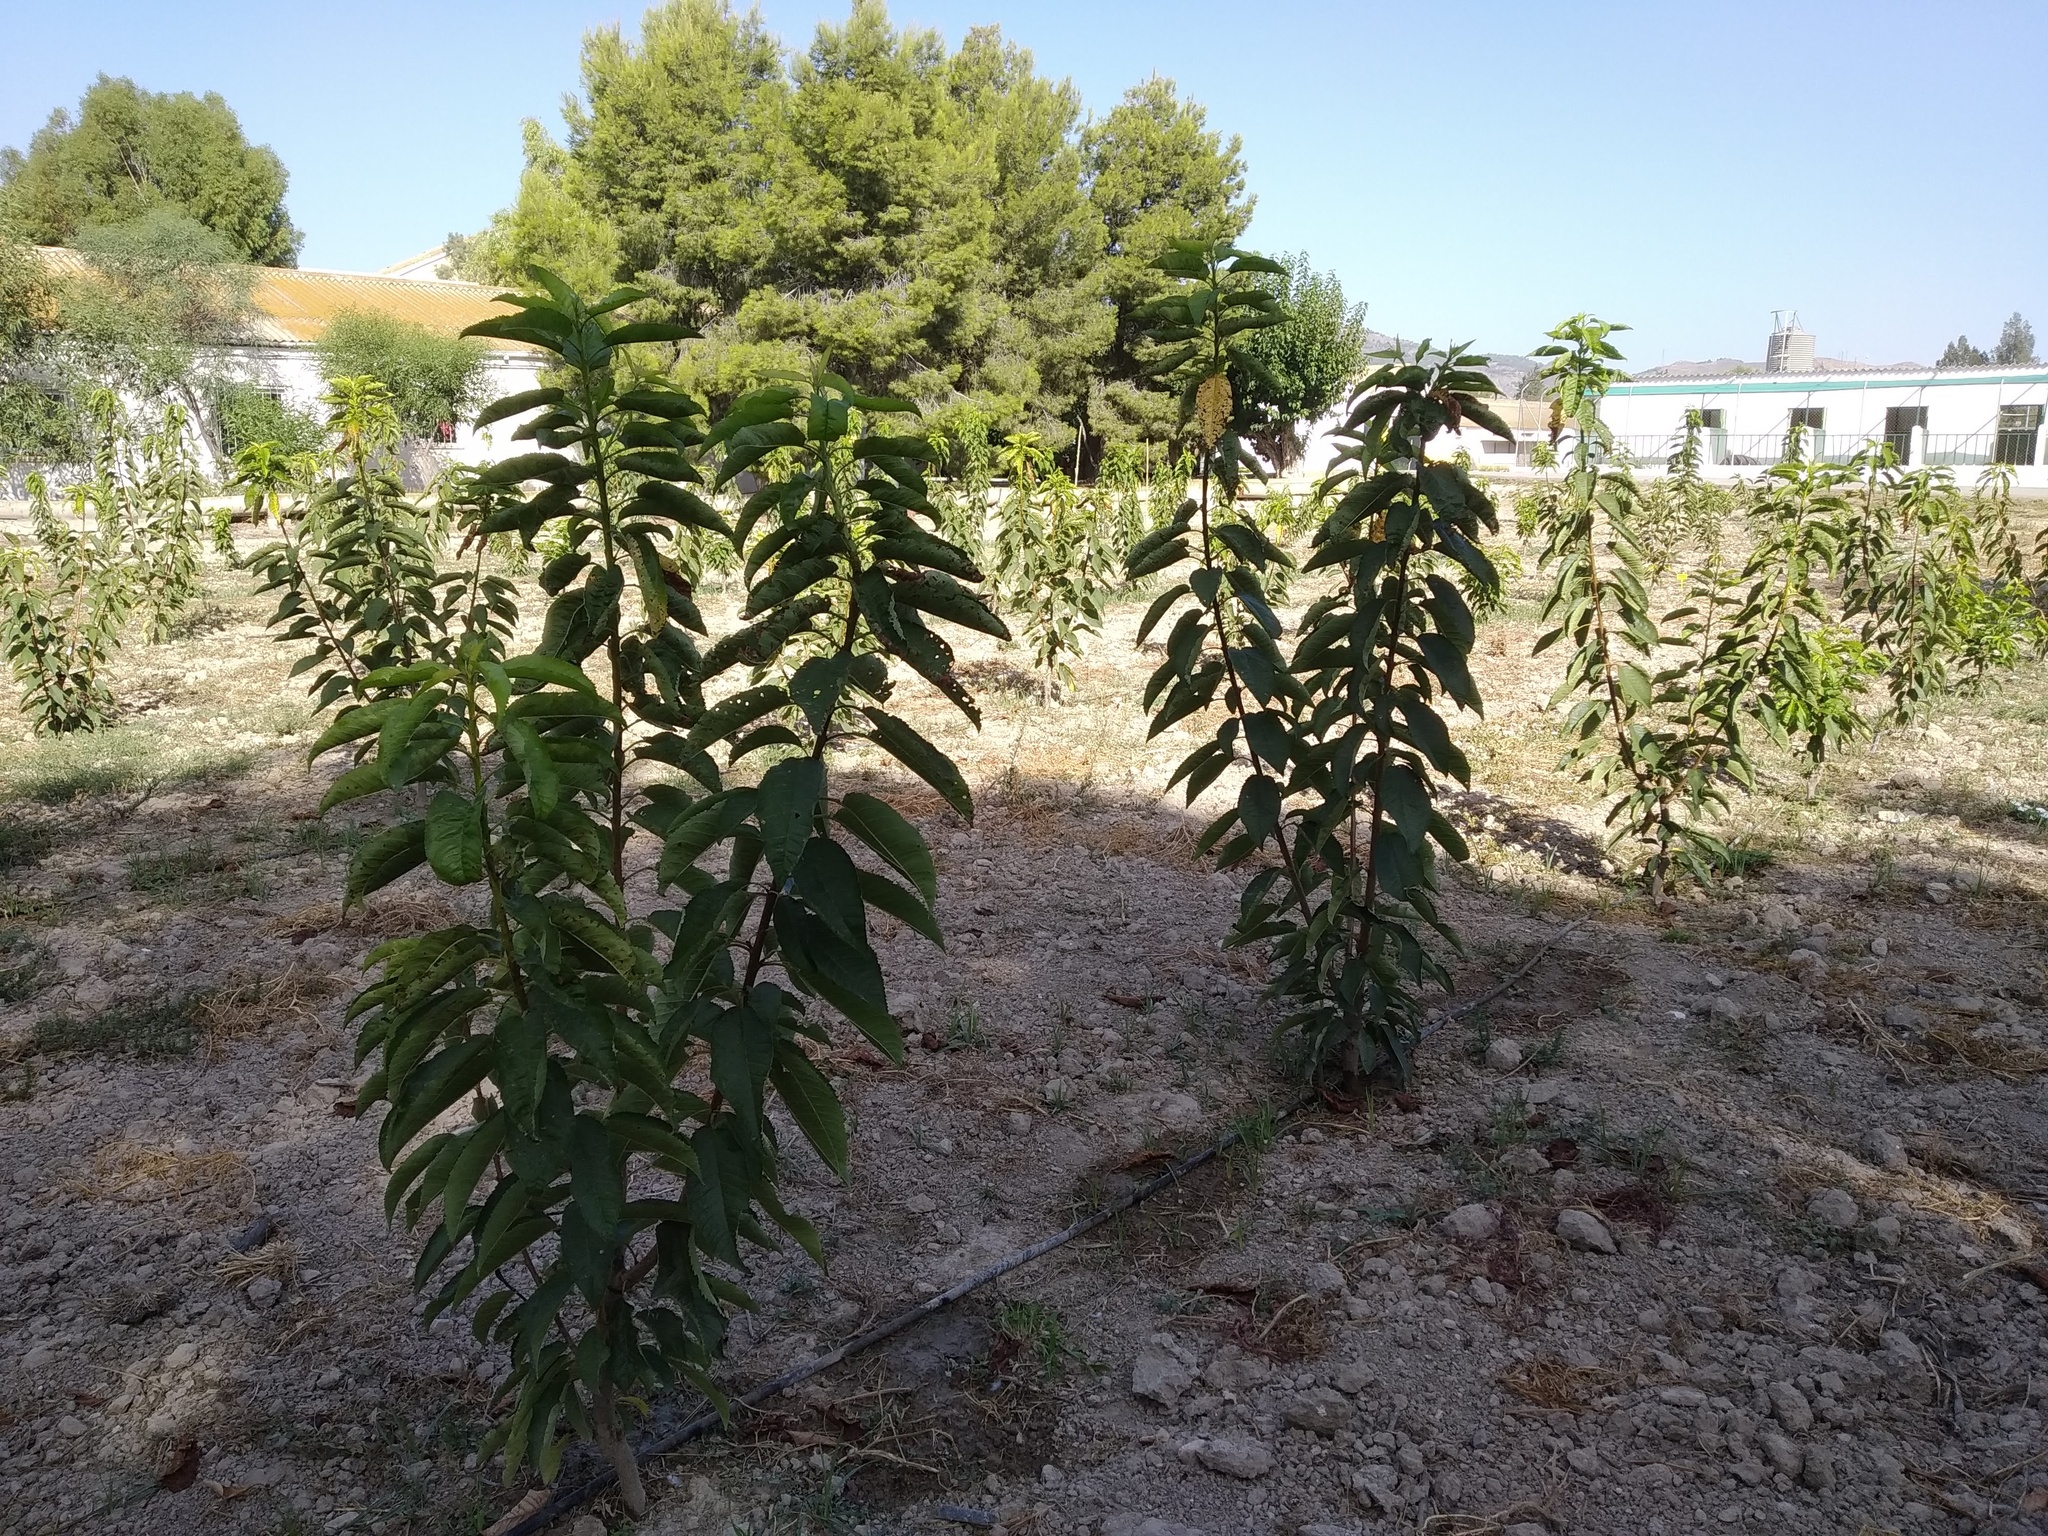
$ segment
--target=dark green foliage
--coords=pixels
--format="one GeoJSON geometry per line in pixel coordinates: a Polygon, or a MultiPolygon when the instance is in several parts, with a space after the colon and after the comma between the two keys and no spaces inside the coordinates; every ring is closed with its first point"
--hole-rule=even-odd
{"type": "Polygon", "coordinates": [[[1304,428],[1333,409],[1365,367],[1365,307],[1347,305],[1341,282],[1334,273],[1316,273],[1305,252],[1284,258],[1285,274],[1266,280],[1288,316],[1283,324],[1258,331],[1247,343],[1248,376],[1235,381],[1243,430],[1257,445],[1263,457],[1278,470],[1290,469],[1302,450],[1304,428]]]}
{"type": "Polygon", "coordinates": [[[384,315],[348,310],[334,317],[318,346],[322,376],[331,384],[346,377],[372,377],[384,385],[402,437],[428,440],[442,424],[452,425],[468,418],[478,403],[485,356],[483,347],[472,338],[440,336],[418,325],[384,315]]]}
{"type": "Polygon", "coordinates": [[[2038,364],[2033,329],[2020,313],[2015,312],[2004,322],[1991,360],[1999,365],[2014,366],[2033,366],[2038,364]]]}
{"type": "Polygon", "coordinates": [[[214,416],[223,453],[232,460],[259,443],[271,443],[282,455],[314,452],[321,446],[325,431],[316,416],[293,409],[272,393],[245,381],[227,380],[214,389],[214,416]]]}
{"type": "Polygon", "coordinates": [[[1988,365],[1992,360],[1986,352],[1970,343],[1966,335],[1959,335],[1955,340],[1947,344],[1937,363],[1938,368],[1979,367],[1988,365]]]}
{"type": "Polygon", "coordinates": [[[1143,376],[1137,310],[1161,288],[1149,264],[1170,238],[1234,236],[1250,217],[1237,142],[1207,128],[1201,108],[1155,77],[1091,120],[1072,85],[1040,77],[1030,56],[992,27],[976,27],[952,50],[934,31],[893,25],[881,0],[858,0],[842,21],[820,23],[806,48],[785,50],[754,15],[719,0],[671,0],[646,12],[637,41],[607,27],[585,38],[581,98],[566,109],[567,144],[525,125],[527,165],[516,201],[482,234],[450,243],[466,276],[512,281],[535,259],[589,282],[629,279],[653,295],[652,307],[704,331],[676,360],[677,383],[723,401],[782,370],[823,363],[864,389],[916,399],[935,415],[969,406],[1000,432],[1035,430],[1079,479],[1066,454],[1080,427],[1090,456],[1106,441],[1152,437],[1172,427],[1173,402],[1143,376]]]}
{"type": "Polygon", "coordinates": [[[125,223],[159,209],[179,211],[221,237],[235,260],[274,266],[293,266],[302,238],[283,208],[287,174],[272,150],[249,144],[233,111],[218,94],[154,93],[138,88],[132,80],[100,75],[84,94],[75,117],[59,108],[32,138],[26,154],[0,151],[0,212],[38,244],[71,245],[85,228],[125,223]]]}
{"type": "Polygon", "coordinates": [[[646,1507],[622,1408],[680,1377],[722,1402],[710,1374],[732,1307],[751,1305],[733,1274],[776,1227],[818,1258],[818,1234],[779,1201],[775,1101],[823,1161],[843,1174],[850,1151],[840,1104],[813,1058],[836,1011],[892,1058],[903,1048],[867,923],[874,908],[936,937],[934,865],[916,829],[874,794],[833,792],[827,746],[863,736],[969,814],[959,770],[888,708],[891,657],[974,713],[932,618],[1002,631],[969,589],[939,575],[966,557],[932,537],[923,440],[887,425],[906,408],[823,373],[747,395],[713,428],[686,395],[624,388],[615,368],[626,343],[678,332],[606,318],[643,296],[625,289],[590,304],[537,268],[544,291],[476,332],[534,342],[558,358],[559,386],[485,409],[485,422],[533,411],[514,436],[540,446],[484,471],[457,507],[468,543],[563,522],[566,546],[541,575],[551,600],[538,652],[506,656],[503,629],[471,625],[451,648],[414,666],[374,669],[314,749],[355,754],[327,803],[386,793],[404,818],[356,851],[348,891],[353,901],[418,869],[476,892],[479,919],[380,947],[378,979],[352,1004],[363,1054],[379,1060],[360,1102],[388,1104],[379,1149],[393,1172],[386,1203],[429,1232],[416,1273],[433,1313],[475,1301],[474,1330],[510,1355],[509,1408],[484,1447],[552,1478],[572,1432],[594,1437],[618,1471],[628,1507],[646,1507]],[[697,532],[729,539],[747,558],[747,625],[709,646],[677,549],[697,532]],[[656,905],[628,892],[627,842],[658,845],[656,905]],[[768,477],[730,527],[709,498],[749,467],[768,477]]]}
{"type": "Polygon", "coordinates": [[[1492,578],[1477,539],[1495,524],[1492,505],[1457,465],[1427,462],[1428,441],[1466,418],[1497,427],[1481,397],[1492,387],[1461,349],[1384,362],[1354,392],[1328,494],[1338,498],[1317,532],[1308,569],[1337,571],[1341,587],[1308,609],[1290,657],[1263,584],[1289,561],[1253,524],[1212,515],[1212,490],[1227,515],[1252,460],[1235,433],[1228,380],[1246,337],[1285,318],[1271,294],[1253,282],[1277,266],[1229,247],[1180,244],[1159,264],[1181,287],[1149,308],[1155,370],[1177,382],[1200,449],[1198,496],[1130,551],[1125,568],[1134,579],[1194,559],[1197,568],[1152,604],[1139,639],[1169,619],[1164,660],[1145,690],[1154,734],[1221,701],[1227,712],[1212,736],[1176,769],[1191,801],[1245,756],[1251,766],[1235,802],[1200,837],[1224,867],[1255,865],[1231,942],[1270,944],[1278,966],[1272,986],[1315,1071],[1336,1073],[1351,1092],[1377,1071],[1404,1081],[1423,1015],[1422,985],[1448,980],[1431,944],[1456,940],[1435,907],[1436,848],[1464,857],[1463,843],[1432,804],[1437,777],[1469,775],[1440,713],[1444,699],[1475,711],[1480,703],[1466,664],[1474,625],[1457,585],[1425,568],[1438,559],[1492,578]]]}

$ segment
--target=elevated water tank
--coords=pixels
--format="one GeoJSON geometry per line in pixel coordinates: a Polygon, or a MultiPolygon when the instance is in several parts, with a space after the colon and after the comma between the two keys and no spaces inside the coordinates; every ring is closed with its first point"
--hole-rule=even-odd
{"type": "Polygon", "coordinates": [[[1814,371],[1815,366],[1815,337],[1800,327],[1796,310],[1774,310],[1774,329],[1767,342],[1765,369],[1766,373],[1814,371]]]}

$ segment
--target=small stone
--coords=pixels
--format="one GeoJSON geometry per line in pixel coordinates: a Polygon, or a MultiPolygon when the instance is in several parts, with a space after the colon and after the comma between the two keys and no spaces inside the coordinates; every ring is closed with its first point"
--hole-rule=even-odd
{"type": "Polygon", "coordinates": [[[343,1379],[343,1373],[339,1368],[331,1367],[322,1371],[316,1378],[314,1383],[316,1390],[329,1390],[339,1385],[343,1379]]]}
{"type": "Polygon", "coordinates": [[[1218,1391],[1244,1391],[1264,1385],[1271,1378],[1272,1366],[1264,1357],[1246,1354],[1235,1345],[1226,1345],[1219,1350],[1202,1373],[1204,1383],[1218,1391]]]}
{"type": "Polygon", "coordinates": [[[1492,1209],[1483,1203],[1470,1203],[1456,1208],[1439,1220],[1438,1229],[1445,1236],[1459,1241],[1478,1242],[1490,1239],[1498,1229],[1498,1217],[1492,1209]]]}
{"type": "Polygon", "coordinates": [[[1574,1447],[1566,1452],[1566,1463],[1575,1471],[1581,1474],[1590,1476],[1598,1473],[1601,1467],[1601,1462],[1597,1451],[1586,1447],[1574,1447]]]}
{"type": "Polygon", "coordinates": [[[1551,1168],[1550,1160],[1541,1149],[1531,1145],[1524,1144],[1511,1149],[1501,1156],[1500,1162],[1503,1166],[1517,1173],[1529,1176],[1538,1176],[1549,1172],[1551,1168]]]}
{"type": "Polygon", "coordinates": [[[75,1438],[83,1436],[86,1432],[86,1425],[74,1416],[66,1416],[59,1419],[57,1426],[59,1432],[68,1437],[75,1438]]]}
{"type": "Polygon", "coordinates": [[[24,1370],[35,1371],[46,1369],[55,1363],[57,1357],[55,1351],[46,1345],[38,1345],[28,1350],[21,1360],[24,1370]]]}
{"type": "Polygon", "coordinates": [[[570,1536],[609,1536],[602,1520],[595,1516],[583,1515],[575,1521],[570,1530],[570,1536]]]}
{"type": "Polygon", "coordinates": [[[1658,1393],[1659,1402],[1667,1406],[1695,1410],[1705,1407],[1708,1402],[1707,1395],[1699,1388],[1681,1385],[1663,1387],[1658,1393]]]}
{"type": "Polygon", "coordinates": [[[1256,1439],[1225,1437],[1196,1442],[1195,1458],[1212,1471],[1243,1480],[1255,1480],[1268,1474],[1274,1466],[1273,1453],[1256,1439]]]}
{"type": "Polygon", "coordinates": [[[1865,1229],[1868,1246],[1878,1252],[1888,1253],[1895,1252],[1902,1242],[1903,1226],[1898,1216],[1887,1214],[1874,1219],[1865,1229]]]}
{"type": "Polygon", "coordinates": [[[938,1203],[932,1196],[922,1193],[915,1193],[906,1198],[903,1203],[904,1209],[913,1215],[923,1215],[935,1213],[938,1203]]]}
{"type": "Polygon", "coordinates": [[[1496,1304],[1495,1290],[1491,1282],[1484,1276],[1475,1276],[1469,1283],[1468,1292],[1475,1303],[1482,1306],[1491,1307],[1496,1304]]]}
{"type": "Polygon", "coordinates": [[[1303,1276],[1305,1288],[1310,1295],[1320,1297],[1340,1294],[1346,1289],[1346,1279],[1342,1270],[1330,1262],[1316,1262],[1307,1266],[1303,1276]]]}
{"type": "Polygon", "coordinates": [[[1930,881],[1924,887],[1924,895],[1929,902],[1938,905],[1948,904],[1952,900],[1953,890],[1948,884],[1938,881],[1930,881]]]}
{"type": "Polygon", "coordinates": [[[1811,1428],[1814,1421],[1812,1409],[1806,1397],[1793,1382],[1781,1380],[1770,1384],[1766,1390],[1774,1416],[1788,1430],[1794,1433],[1802,1433],[1811,1428]]]}
{"type": "Polygon", "coordinates": [[[1489,1043],[1485,1052],[1484,1061],[1487,1068],[1494,1071],[1504,1073],[1515,1071],[1523,1063],[1523,1051],[1519,1042],[1510,1038],[1496,1038],[1489,1043]]]}
{"type": "Polygon", "coordinates": [[[1870,954],[1875,957],[1883,958],[1889,955],[1889,943],[1887,938],[1881,935],[1871,939],[1868,946],[1870,954]]]}
{"type": "Polygon", "coordinates": [[[1836,1479],[1831,1452],[1825,1446],[1814,1446],[1805,1450],[1803,1466],[1799,1475],[1802,1485],[1815,1492],[1829,1492],[1835,1487],[1836,1479]]]}
{"type": "Polygon", "coordinates": [[[1901,1139],[1893,1133],[1880,1127],[1870,1127],[1863,1136],[1861,1147],[1864,1157],[1875,1166],[1896,1172],[1907,1172],[1910,1167],[1906,1149],[1901,1139]]]}
{"type": "Polygon", "coordinates": [[[1154,1345],[1141,1351],[1132,1367],[1131,1390],[1134,1395],[1171,1409],[1192,1382],[1193,1374],[1188,1367],[1161,1347],[1154,1345]]]}
{"type": "Polygon", "coordinates": [[[1519,1522],[1506,1527],[1503,1532],[1503,1536],[1552,1536],[1549,1526],[1536,1522],[1519,1522]]]}
{"type": "Polygon", "coordinates": [[[1803,1464],[1804,1454],[1800,1446],[1785,1436],[1774,1432],[1766,1432],[1760,1437],[1759,1445],[1773,1471],[1789,1477],[1798,1477],[1803,1464]]]}
{"type": "Polygon", "coordinates": [[[198,1345],[189,1341],[176,1346],[165,1359],[163,1363],[166,1371],[179,1371],[192,1364],[198,1355],[198,1345]]]}
{"type": "Polygon", "coordinates": [[[1612,1234],[1599,1217],[1588,1211],[1578,1208],[1569,1208],[1558,1213],[1554,1230],[1557,1236],[1573,1248],[1610,1255],[1616,1254],[1618,1250],[1612,1234]]]}
{"type": "Polygon", "coordinates": [[[267,1308],[276,1302],[283,1289],[282,1283],[274,1277],[265,1275],[251,1280],[244,1288],[244,1293],[251,1304],[259,1308],[267,1308]]]}
{"type": "Polygon", "coordinates": [[[1807,1215],[1824,1226],[1837,1230],[1852,1230],[1860,1221],[1860,1213],[1853,1195],[1841,1188],[1829,1188],[1818,1191],[1810,1197],[1806,1207],[1807,1215]]]}
{"type": "Polygon", "coordinates": [[[1057,1107],[1070,1104],[1075,1097],[1074,1084],[1067,1077],[1055,1076],[1046,1080],[1041,1089],[1041,1097],[1048,1105],[1057,1107]]]}
{"type": "Polygon", "coordinates": [[[1374,1385],[1377,1379],[1373,1370],[1363,1362],[1353,1360],[1340,1363],[1333,1373],[1333,1381],[1338,1390],[1349,1395],[1355,1395],[1374,1385]]]}
{"type": "Polygon", "coordinates": [[[1352,1406],[1349,1400],[1338,1391],[1325,1387],[1316,1387],[1295,1396],[1283,1408],[1283,1417],[1290,1426],[1320,1434],[1333,1434],[1349,1425],[1352,1418],[1352,1406]]]}

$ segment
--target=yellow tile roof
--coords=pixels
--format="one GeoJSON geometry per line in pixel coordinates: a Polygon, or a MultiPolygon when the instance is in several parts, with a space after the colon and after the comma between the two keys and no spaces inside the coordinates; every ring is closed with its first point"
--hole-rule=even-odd
{"type": "MultiPolygon", "coordinates": [[[[494,301],[492,288],[468,283],[289,268],[259,267],[253,270],[251,340],[299,344],[318,342],[333,319],[348,311],[363,311],[417,324],[432,332],[452,336],[468,326],[510,308],[494,301]]],[[[68,277],[86,276],[92,270],[82,254],[65,248],[41,247],[38,252],[54,273],[68,277]]],[[[535,350],[523,343],[495,339],[486,343],[494,349],[523,352],[535,350]]]]}

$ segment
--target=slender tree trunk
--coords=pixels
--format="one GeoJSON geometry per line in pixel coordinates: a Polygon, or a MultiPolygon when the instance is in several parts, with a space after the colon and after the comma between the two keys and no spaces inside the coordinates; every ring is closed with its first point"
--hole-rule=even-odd
{"type": "Polygon", "coordinates": [[[620,1495],[628,1510],[636,1519],[646,1513],[648,1500],[640,1475],[637,1459],[618,1421],[616,1400],[609,1380],[600,1380],[593,1395],[592,1426],[601,1450],[617,1476],[620,1495]]]}

